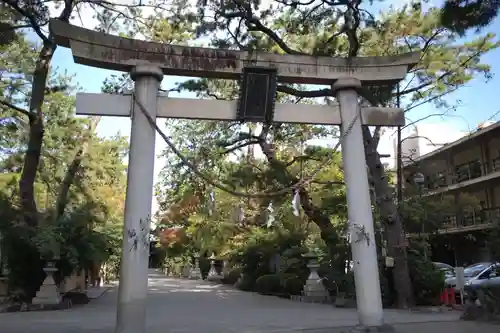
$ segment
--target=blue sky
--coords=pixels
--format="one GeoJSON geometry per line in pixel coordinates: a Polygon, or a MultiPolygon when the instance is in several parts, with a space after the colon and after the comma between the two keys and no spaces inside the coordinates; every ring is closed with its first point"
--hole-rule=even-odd
{"type": "MultiPolygon", "coordinates": [[[[495,102],[500,86],[500,48],[483,57],[483,62],[490,64],[492,68],[492,73],[498,73],[489,82],[485,82],[484,78],[477,78],[455,93],[448,96],[448,100],[453,101],[459,99],[461,103],[457,110],[446,117],[431,117],[418,124],[430,124],[434,126],[439,125],[439,130],[431,130],[432,140],[438,143],[456,140],[456,133],[473,130],[479,123],[489,119],[494,120],[500,120],[500,103],[495,102]]],[[[69,49],[59,47],[56,52],[52,64],[59,71],[74,75],[74,80],[87,92],[100,92],[101,85],[105,78],[113,74],[120,74],[116,72],[75,64],[69,49]]],[[[123,135],[130,135],[130,120],[126,118],[107,117],[100,121],[98,132],[100,136],[110,136],[119,132],[123,135]]],[[[413,110],[408,115],[411,120],[416,120],[438,112],[432,104],[428,104],[413,110]]],[[[389,131],[379,150],[382,153],[393,153],[392,143],[393,137],[389,131]]],[[[161,87],[166,88],[173,87],[175,83],[183,80],[185,78],[165,76],[161,87]]],[[[498,19],[486,30],[500,34],[500,19],[498,19]]],[[[158,154],[166,147],[157,136],[156,150],[158,154]]],[[[156,175],[163,165],[162,161],[156,161],[155,171],[156,175]]],[[[175,93],[171,96],[195,97],[191,94],[184,93],[180,94],[175,93]]],[[[159,121],[163,128],[165,121],[159,121]]]]}

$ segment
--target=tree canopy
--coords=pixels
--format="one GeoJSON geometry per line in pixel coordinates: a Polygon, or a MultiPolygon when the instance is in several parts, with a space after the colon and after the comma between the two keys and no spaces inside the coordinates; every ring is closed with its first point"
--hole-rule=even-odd
{"type": "MultiPolygon", "coordinates": [[[[96,262],[103,262],[116,255],[121,235],[120,228],[123,211],[125,172],[124,159],[127,153],[127,140],[123,137],[99,138],[96,131],[100,118],[75,117],[75,92],[80,88],[72,82],[71,76],[49,69],[42,86],[43,99],[39,113],[29,110],[36,96],[33,92],[43,46],[29,38],[26,31],[21,28],[12,28],[16,38],[1,45],[0,74],[0,220],[2,272],[8,272],[10,289],[28,299],[34,295],[45,275],[42,270],[46,260],[58,259],[58,282],[73,273],[75,269],[88,268],[96,262]],[[26,214],[25,205],[36,208],[35,214],[26,214]],[[32,153],[35,160],[26,159],[32,153]],[[30,167],[34,169],[34,174],[29,174],[30,167]],[[39,140],[36,148],[32,142],[39,140]]],[[[24,17],[4,16],[5,21],[15,27],[24,17]]]]}
{"type": "Polygon", "coordinates": [[[498,14],[500,7],[500,2],[496,0],[446,0],[443,7],[441,17],[444,27],[453,30],[461,35],[465,34],[467,30],[472,29],[479,30],[491,24],[498,14]]]}

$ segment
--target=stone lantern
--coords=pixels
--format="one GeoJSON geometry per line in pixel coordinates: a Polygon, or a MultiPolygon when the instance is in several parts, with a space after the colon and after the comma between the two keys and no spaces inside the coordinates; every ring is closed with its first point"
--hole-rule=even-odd
{"type": "Polygon", "coordinates": [[[214,253],[211,253],[213,254],[209,257],[210,261],[210,269],[208,273],[207,280],[214,281],[219,281],[223,279],[223,276],[218,273],[215,267],[216,257],[214,253]]]}
{"type": "Polygon", "coordinates": [[[33,299],[31,304],[42,305],[57,305],[61,303],[61,299],[60,295],[59,290],[55,282],[53,277],[54,273],[58,270],[55,266],[55,261],[48,261],[45,268],[43,268],[44,272],[46,273],[46,277],[42,285],[36,295],[33,299]]]}
{"type": "Polygon", "coordinates": [[[196,252],[194,256],[195,260],[195,264],[196,265],[192,266],[189,276],[190,279],[197,279],[195,280],[201,279],[202,276],[201,273],[199,265],[199,254],[197,253],[196,252]]]}
{"type": "Polygon", "coordinates": [[[308,302],[325,302],[329,300],[329,293],[323,285],[322,280],[319,276],[317,272],[319,265],[316,254],[312,253],[309,253],[302,256],[309,261],[308,262],[307,266],[310,270],[309,276],[304,286],[303,291],[303,295],[302,300],[308,302]]]}

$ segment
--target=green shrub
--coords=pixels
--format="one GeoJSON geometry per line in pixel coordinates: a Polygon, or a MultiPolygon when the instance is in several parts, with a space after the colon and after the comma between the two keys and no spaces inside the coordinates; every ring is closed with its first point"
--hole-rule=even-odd
{"type": "Polygon", "coordinates": [[[242,269],[239,267],[235,268],[232,268],[224,277],[222,281],[225,284],[233,285],[238,282],[239,278],[240,280],[242,269]]]}
{"type": "Polygon", "coordinates": [[[281,258],[281,272],[287,274],[292,274],[299,277],[305,281],[309,275],[309,269],[307,266],[308,261],[303,255],[308,252],[307,248],[300,246],[295,246],[290,248],[283,251],[281,258]]]}
{"type": "Polygon", "coordinates": [[[444,274],[436,268],[429,258],[431,258],[428,244],[424,241],[420,240],[411,242],[408,251],[408,264],[410,272],[410,277],[414,293],[415,301],[417,305],[436,305],[439,300],[439,294],[444,284],[444,274]]]}
{"type": "MultiPolygon", "coordinates": [[[[298,249],[305,236],[301,233],[295,233],[277,230],[276,232],[270,233],[256,234],[247,240],[244,247],[240,248],[233,254],[232,259],[237,264],[242,267],[242,272],[245,276],[250,277],[256,280],[261,276],[274,273],[270,266],[270,262],[273,256],[277,254],[281,254],[281,262],[289,262],[290,257],[286,251],[293,248],[297,248],[297,251],[293,251],[292,256],[297,256],[301,259],[298,249]]],[[[295,267],[290,267],[301,263],[295,261],[290,261],[291,265],[282,270],[291,273],[296,273],[295,267]]]]}
{"type": "Polygon", "coordinates": [[[264,275],[258,278],[255,283],[255,291],[261,294],[266,295],[283,293],[285,291],[281,285],[281,279],[279,275],[275,274],[267,274],[269,275],[264,275]]]}
{"type": "Polygon", "coordinates": [[[235,287],[243,291],[253,291],[256,282],[253,278],[253,277],[242,274],[244,275],[241,275],[237,282],[236,281],[235,287]]]}
{"type": "Polygon", "coordinates": [[[199,264],[200,272],[202,276],[203,279],[206,279],[208,275],[209,271],[211,267],[211,263],[209,259],[205,256],[200,256],[199,259],[199,264]]]}
{"type": "Polygon", "coordinates": [[[287,279],[283,280],[282,281],[282,285],[285,292],[289,295],[301,295],[303,289],[304,283],[299,277],[295,276],[296,277],[288,277],[287,279]]]}
{"type": "Polygon", "coordinates": [[[330,267],[326,263],[321,265],[318,270],[318,274],[322,279],[323,286],[328,290],[331,296],[336,296],[338,292],[345,293],[351,295],[355,295],[354,276],[354,272],[350,271],[346,273],[337,271],[330,267]]]}
{"type": "Polygon", "coordinates": [[[287,279],[291,278],[295,278],[298,277],[297,274],[291,273],[281,273],[280,275],[279,273],[281,284],[284,285],[284,283],[287,279]]]}

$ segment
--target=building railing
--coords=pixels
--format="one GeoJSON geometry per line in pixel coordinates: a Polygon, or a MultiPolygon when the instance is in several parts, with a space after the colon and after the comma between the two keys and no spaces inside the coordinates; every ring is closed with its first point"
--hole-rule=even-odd
{"type": "Polygon", "coordinates": [[[500,207],[496,207],[494,208],[488,208],[486,209],[467,212],[463,212],[461,218],[457,219],[456,215],[446,217],[441,229],[445,230],[448,229],[457,229],[470,227],[488,224],[500,221],[500,207]]]}
{"type": "MultiPolygon", "coordinates": [[[[425,181],[419,184],[415,184],[415,186],[419,186],[421,191],[425,192],[435,190],[446,187],[450,185],[456,184],[475,179],[485,176],[494,172],[500,171],[500,157],[491,160],[491,172],[488,172],[485,164],[483,164],[478,160],[462,164],[455,167],[455,171],[451,174],[446,174],[446,172],[442,171],[429,175],[425,175],[425,181]]],[[[411,176],[409,176],[409,181],[411,181],[411,176]]]]}
{"type": "Polygon", "coordinates": [[[452,183],[455,184],[469,180],[471,180],[483,176],[483,164],[478,160],[477,160],[455,166],[455,173],[453,178],[452,176],[452,183]]]}

